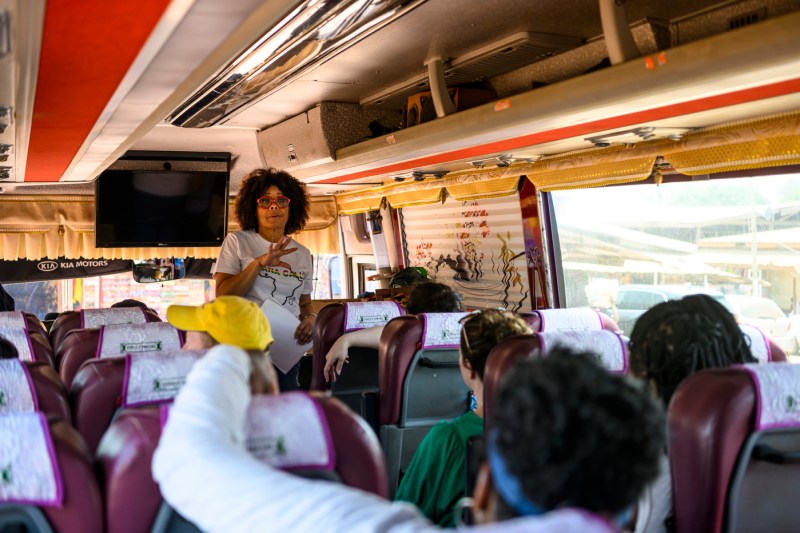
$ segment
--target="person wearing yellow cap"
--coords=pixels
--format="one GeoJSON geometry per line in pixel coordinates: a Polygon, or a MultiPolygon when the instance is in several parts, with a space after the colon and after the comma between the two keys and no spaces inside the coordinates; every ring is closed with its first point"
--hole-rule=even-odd
{"type": "Polygon", "coordinates": [[[198,350],[211,349],[218,345],[226,345],[235,346],[246,351],[250,357],[252,366],[251,385],[253,393],[278,393],[278,383],[274,368],[269,359],[269,346],[274,342],[269,322],[258,306],[253,302],[238,296],[221,296],[210,302],[199,306],[171,305],[167,310],[167,319],[170,324],[186,332],[186,340],[182,350],[198,350]]]}

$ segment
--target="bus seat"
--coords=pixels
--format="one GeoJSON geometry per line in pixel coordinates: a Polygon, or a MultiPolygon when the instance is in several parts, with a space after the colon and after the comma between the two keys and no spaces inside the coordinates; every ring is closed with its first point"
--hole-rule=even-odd
{"type": "MultiPolygon", "coordinates": [[[[177,393],[192,365],[205,352],[178,352],[158,354],[158,358],[171,358],[173,363],[169,369],[171,373],[169,377],[175,386],[171,388],[163,387],[155,399],[145,400],[128,398],[133,388],[130,382],[132,359],[150,358],[155,354],[129,354],[123,357],[114,357],[90,360],[84,364],[76,374],[70,394],[74,425],[84,438],[90,451],[94,453],[104,433],[111,423],[117,410],[126,406],[129,400],[131,405],[143,405],[171,400],[177,393]]],[[[162,363],[161,368],[166,368],[162,363]]]]}
{"type": "Polygon", "coordinates": [[[795,503],[796,489],[800,484],[800,414],[796,392],[800,387],[800,367],[789,363],[776,363],[768,365],[753,365],[700,371],[687,378],[678,388],[668,408],[668,432],[676,530],[690,532],[795,531],[800,520],[800,508],[795,503]]]}
{"type": "Polygon", "coordinates": [[[69,331],[64,337],[57,350],[56,355],[56,359],[60,376],[67,389],[70,390],[72,382],[81,365],[86,361],[94,357],[97,350],[97,346],[100,336],[100,332],[98,328],[90,329],[77,329],[69,331]]]}
{"type": "Polygon", "coordinates": [[[54,367],[54,361],[52,352],[49,343],[36,331],[32,335],[26,325],[21,327],[16,327],[0,328],[0,336],[8,340],[16,347],[19,359],[23,361],[37,361],[42,362],[54,367]]]}
{"type": "Polygon", "coordinates": [[[572,330],[598,330],[602,329],[620,332],[618,325],[611,318],[588,307],[579,308],[565,308],[536,310],[531,313],[524,313],[520,315],[526,319],[534,332],[572,330]]]}
{"type": "Polygon", "coordinates": [[[763,333],[763,331],[755,326],[740,324],[740,328],[742,332],[749,341],[752,355],[761,363],[768,362],[787,362],[788,360],[786,355],[779,345],[763,333]]]}
{"type": "Polygon", "coordinates": [[[334,303],[326,306],[319,312],[313,328],[313,339],[312,372],[310,390],[327,390],[331,384],[325,381],[323,370],[326,361],[325,357],[333,344],[343,333],[344,325],[344,303],[334,303]]]}
{"type": "Polygon", "coordinates": [[[39,362],[24,362],[17,359],[0,360],[0,388],[5,398],[0,406],[0,414],[33,412],[40,411],[46,414],[71,422],[70,412],[64,387],[55,371],[49,365],[39,362]]]}
{"type": "MultiPolygon", "coordinates": [[[[181,519],[162,500],[157,484],[152,478],[150,464],[161,433],[161,413],[157,406],[124,409],[114,421],[100,443],[97,455],[105,486],[107,533],[137,533],[143,531],[175,531],[174,524],[181,519]]],[[[363,421],[339,401],[331,397],[314,396],[328,423],[335,456],[334,471],[338,480],[345,484],[384,497],[388,496],[385,463],[380,446],[374,434],[363,421]]],[[[198,531],[191,524],[185,523],[186,531],[198,531]]]]}
{"type": "Polygon", "coordinates": [[[44,324],[39,320],[37,316],[30,313],[16,312],[10,311],[0,312],[0,328],[13,327],[21,327],[27,329],[30,339],[36,339],[46,346],[52,353],[52,348],[44,324]]]}
{"type": "Polygon", "coordinates": [[[599,362],[611,372],[627,374],[629,353],[627,339],[617,332],[607,330],[585,331],[568,331],[563,331],[536,333],[531,335],[517,335],[503,340],[495,346],[488,357],[484,373],[484,406],[485,420],[490,423],[495,399],[495,395],[506,372],[518,361],[525,358],[546,356],[549,349],[557,345],[565,345],[580,351],[598,351],[599,362]]]}
{"type": "Polygon", "coordinates": [[[400,316],[386,324],[380,340],[379,363],[378,424],[380,437],[387,460],[390,496],[394,495],[402,474],[408,466],[418,446],[433,425],[443,420],[453,419],[465,413],[468,408],[468,390],[463,381],[458,362],[459,356],[457,348],[439,349],[420,349],[423,336],[424,324],[422,316],[400,316]]]}
{"type": "MultiPolygon", "coordinates": [[[[42,420],[49,432],[52,448],[49,455],[54,459],[56,476],[60,476],[61,496],[42,501],[37,497],[35,503],[22,503],[0,502],[0,531],[26,531],[30,533],[69,533],[73,532],[90,533],[100,533],[104,532],[103,519],[103,501],[93,469],[92,460],[79,434],[65,421],[57,419],[42,420]]],[[[6,446],[11,440],[4,440],[1,445],[6,446]]],[[[26,447],[34,448],[28,441],[26,447]]],[[[41,491],[42,487],[36,487],[36,491],[41,491]]],[[[36,463],[41,464],[40,457],[36,463]]]]}
{"type": "Polygon", "coordinates": [[[95,328],[104,325],[152,322],[161,322],[161,318],[151,309],[133,308],[117,308],[70,311],[63,312],[53,323],[50,329],[51,344],[55,352],[59,351],[60,344],[69,332],[76,329],[95,328]]]}
{"type": "Polygon", "coordinates": [[[339,391],[333,393],[352,407],[357,407],[361,392],[366,389],[377,390],[377,354],[375,350],[366,348],[350,348],[350,361],[335,384],[326,383],[323,370],[326,362],[325,357],[335,341],[346,332],[364,328],[384,325],[391,319],[404,313],[396,302],[379,301],[377,302],[353,302],[329,304],[320,311],[314,325],[312,365],[311,390],[325,390],[333,388],[339,391]],[[357,399],[352,401],[353,394],[357,399]]]}
{"type": "Polygon", "coordinates": [[[74,330],[66,335],[57,354],[59,372],[66,387],[70,390],[73,379],[83,363],[93,358],[122,355],[122,352],[163,351],[179,350],[181,343],[181,338],[177,329],[167,323],[157,322],[158,323],[129,324],[100,326],[100,328],[74,330]]]}

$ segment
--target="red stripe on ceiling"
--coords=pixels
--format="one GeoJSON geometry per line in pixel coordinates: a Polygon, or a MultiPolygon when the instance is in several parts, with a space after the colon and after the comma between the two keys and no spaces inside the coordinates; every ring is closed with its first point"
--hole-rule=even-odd
{"type": "Polygon", "coordinates": [[[628,114],[536,133],[505,140],[475,146],[389,165],[374,169],[322,180],[312,183],[321,184],[334,184],[377,175],[418,169],[426,166],[439,164],[532,146],[539,144],[571,138],[638,124],[736,105],[789,94],[800,92],[800,78],[764,86],[748,89],[628,114]]]}
{"type": "Polygon", "coordinates": [[[60,179],[84,142],[110,99],[169,4],[171,0],[82,0],[78,2],[56,1],[47,2],[43,37],[25,177],[26,182],[52,182],[60,179]]]}

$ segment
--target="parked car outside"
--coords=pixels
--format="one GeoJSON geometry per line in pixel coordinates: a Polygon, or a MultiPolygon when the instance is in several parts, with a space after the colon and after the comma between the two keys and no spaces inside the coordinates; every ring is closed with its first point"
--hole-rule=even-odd
{"type": "Polygon", "coordinates": [[[614,319],[624,334],[629,336],[638,318],[646,311],[657,304],[670,300],[679,299],[691,294],[706,294],[718,301],[730,311],[734,313],[733,309],[722,293],[708,290],[702,287],[674,285],[621,285],[616,298],[616,309],[610,309],[603,311],[614,319]]]}
{"type": "Polygon", "coordinates": [[[727,295],[728,300],[734,309],[734,313],[740,323],[752,325],[760,329],[779,346],[787,354],[798,353],[798,340],[792,328],[791,321],[774,301],[769,298],[737,295],[727,295]]]}

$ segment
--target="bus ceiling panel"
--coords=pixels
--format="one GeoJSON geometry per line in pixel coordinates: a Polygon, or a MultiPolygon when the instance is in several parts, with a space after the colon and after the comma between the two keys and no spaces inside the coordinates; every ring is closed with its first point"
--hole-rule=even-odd
{"type": "Polygon", "coordinates": [[[423,167],[533,147],[552,142],[584,138],[621,129],[658,124],[664,127],[708,126],[716,123],[755,117],[765,108],[780,111],[795,109],[800,88],[800,57],[795,53],[800,42],[795,29],[800,23],[800,13],[796,13],[671,49],[665,52],[605,69],[484,105],[337,150],[335,162],[295,171],[296,175],[314,182],[333,183],[410,171],[423,167]],[[709,122],[697,124],[696,113],[723,111],[702,116],[709,122]],[[770,99],[777,99],[771,104],[763,104],[770,99]]]}
{"type": "Polygon", "coordinates": [[[78,4],[67,2],[48,2],[34,112],[25,117],[31,121],[31,148],[28,156],[29,172],[25,173],[25,181],[83,181],[92,179],[164,118],[169,111],[158,111],[165,100],[178,99],[166,104],[169,110],[212,73],[223,66],[232,54],[238,53],[255,38],[254,25],[259,31],[297,4],[299,0],[284,0],[265,3],[259,0],[156,0],[144,3],[98,0],[84,0],[78,4]]]}

